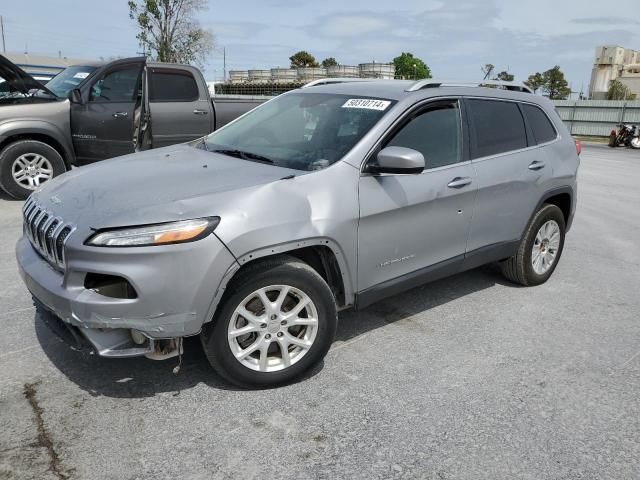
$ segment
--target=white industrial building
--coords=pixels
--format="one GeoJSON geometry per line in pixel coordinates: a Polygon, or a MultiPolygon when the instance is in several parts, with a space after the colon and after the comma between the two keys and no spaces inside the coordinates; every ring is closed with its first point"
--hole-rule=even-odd
{"type": "Polygon", "coordinates": [[[318,79],[328,77],[343,77],[391,79],[395,78],[395,64],[391,64],[371,62],[352,66],[346,65],[337,65],[326,68],[322,67],[309,67],[293,69],[289,68],[256,69],[252,70],[231,70],[229,73],[229,81],[234,84],[243,83],[305,83],[318,79]]]}
{"type": "Polygon", "coordinates": [[[590,82],[589,93],[591,99],[606,99],[611,81],[618,80],[629,88],[635,94],[640,98],[640,51],[625,48],[618,46],[600,46],[596,48],[595,59],[590,82]]]}

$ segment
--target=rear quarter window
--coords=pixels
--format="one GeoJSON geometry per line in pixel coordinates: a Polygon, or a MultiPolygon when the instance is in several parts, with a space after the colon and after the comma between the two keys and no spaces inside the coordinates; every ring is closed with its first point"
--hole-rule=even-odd
{"type": "Polygon", "coordinates": [[[199,99],[199,94],[197,84],[192,74],[186,71],[166,70],[152,70],[150,81],[149,100],[152,102],[190,102],[199,99]]]}
{"type": "Polygon", "coordinates": [[[536,106],[528,104],[521,104],[522,108],[528,124],[533,134],[536,144],[540,144],[552,141],[557,138],[557,133],[552,123],[542,109],[536,106]]]}
{"type": "Polygon", "coordinates": [[[468,99],[469,114],[472,125],[471,132],[471,142],[472,158],[479,158],[509,152],[527,147],[527,140],[524,120],[517,103],[505,101],[477,99],[468,99]]]}

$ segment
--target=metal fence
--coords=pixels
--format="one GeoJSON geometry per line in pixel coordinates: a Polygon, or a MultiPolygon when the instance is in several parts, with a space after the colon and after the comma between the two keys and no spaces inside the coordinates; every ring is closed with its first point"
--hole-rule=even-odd
{"type": "Polygon", "coordinates": [[[556,100],[554,103],[558,112],[572,135],[599,136],[608,136],[617,124],[623,123],[640,124],[640,101],[580,100],[556,100]]]}
{"type": "MultiPolygon", "coordinates": [[[[617,124],[623,123],[640,124],[640,101],[580,100],[553,100],[559,114],[572,135],[597,136],[607,137],[617,124]]],[[[215,86],[216,96],[240,96],[250,96],[264,100],[295,88],[301,87],[304,83],[296,82],[297,83],[237,84],[219,84],[215,86]]]]}

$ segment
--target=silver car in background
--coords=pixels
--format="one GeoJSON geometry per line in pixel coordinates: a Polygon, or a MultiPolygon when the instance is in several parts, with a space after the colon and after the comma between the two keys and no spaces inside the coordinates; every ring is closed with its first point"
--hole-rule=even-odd
{"type": "Polygon", "coordinates": [[[181,354],[183,337],[199,335],[210,363],[226,380],[245,387],[275,386],[298,379],[325,356],[334,337],[339,309],[358,308],[423,283],[497,260],[508,279],[525,286],[545,283],[557,266],[576,205],[577,147],[549,101],[514,84],[498,84],[491,88],[431,81],[332,81],[282,94],[199,141],[130,155],[63,174],[32,194],[24,205],[24,235],[15,247],[22,278],[51,321],[59,322],[105,357],[144,356],[160,359],[181,354]]]}

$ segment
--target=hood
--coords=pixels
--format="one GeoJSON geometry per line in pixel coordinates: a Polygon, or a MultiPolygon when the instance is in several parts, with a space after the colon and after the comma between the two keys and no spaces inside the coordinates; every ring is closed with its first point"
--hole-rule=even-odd
{"type": "Polygon", "coordinates": [[[6,80],[10,85],[22,94],[28,94],[29,90],[37,89],[41,90],[55,97],[57,97],[41,83],[35,79],[5,57],[0,54],[0,76],[6,80]]]}
{"type": "Polygon", "coordinates": [[[215,215],[218,203],[254,187],[277,181],[287,176],[301,174],[300,171],[249,161],[209,152],[184,144],[129,155],[74,169],[45,183],[42,188],[33,194],[34,198],[40,205],[69,222],[91,228],[102,228],[153,223],[215,215]]]}

